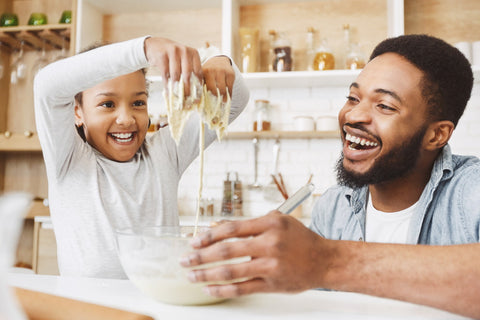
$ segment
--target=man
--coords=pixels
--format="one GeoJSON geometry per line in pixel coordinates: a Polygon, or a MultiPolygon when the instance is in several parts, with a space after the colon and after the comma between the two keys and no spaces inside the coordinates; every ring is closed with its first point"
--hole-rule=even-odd
{"type": "Polygon", "coordinates": [[[470,65],[460,52],[440,39],[422,35],[407,35],[385,40],[374,49],[369,62],[351,86],[347,101],[339,114],[343,151],[336,170],[340,186],[330,188],[315,204],[310,231],[292,217],[275,212],[257,219],[224,223],[195,239],[192,244],[197,249],[183,259],[182,265],[188,266],[235,257],[251,256],[250,262],[189,272],[189,279],[195,282],[248,278],[240,283],[205,287],[208,294],[221,297],[231,297],[258,292],[297,292],[314,288],[324,288],[362,293],[427,305],[480,319],[480,162],[477,158],[452,155],[447,143],[470,97],[473,81],[470,65]],[[234,242],[219,242],[230,237],[245,238],[234,242]]]}

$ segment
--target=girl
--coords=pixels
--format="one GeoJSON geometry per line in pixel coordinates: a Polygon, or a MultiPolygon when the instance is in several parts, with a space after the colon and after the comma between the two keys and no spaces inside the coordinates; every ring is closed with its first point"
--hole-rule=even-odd
{"type": "MultiPolygon", "coordinates": [[[[249,95],[240,73],[227,56],[212,57],[202,66],[196,50],[162,38],[144,37],[97,48],[54,63],[41,70],[35,78],[34,93],[37,128],[46,166],[48,180],[50,211],[57,242],[57,252],[60,274],[67,275],[112,278],[125,278],[115,247],[114,229],[122,227],[135,227],[178,224],[177,191],[179,180],[183,172],[198,154],[199,121],[193,117],[189,120],[178,146],[171,137],[168,128],[161,129],[151,136],[146,137],[149,121],[147,106],[147,88],[144,69],[149,66],[157,67],[164,79],[178,81],[181,74],[186,80],[185,95],[189,94],[188,79],[192,73],[204,81],[208,89],[216,95],[217,87],[224,97],[228,89],[232,99],[229,122],[237,117],[246,105],[249,95]]],[[[209,146],[215,139],[215,132],[207,130],[204,143],[209,146]]]]}

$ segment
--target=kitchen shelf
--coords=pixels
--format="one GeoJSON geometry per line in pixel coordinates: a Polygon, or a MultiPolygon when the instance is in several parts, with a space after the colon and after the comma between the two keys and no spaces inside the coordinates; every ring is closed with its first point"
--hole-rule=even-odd
{"type": "MultiPolygon", "coordinates": [[[[348,86],[354,81],[361,71],[362,70],[327,70],[325,71],[302,71],[280,72],[267,72],[245,73],[242,74],[249,89],[254,89],[270,87],[280,88],[284,87],[293,88],[340,86],[348,86]]],[[[480,65],[474,65],[472,68],[475,83],[480,83],[480,65]]],[[[151,75],[153,76],[147,76],[147,80],[154,82],[162,82],[162,76],[151,75]]]]}
{"type": "Polygon", "coordinates": [[[45,40],[46,50],[61,49],[64,42],[65,46],[65,49],[69,49],[70,38],[71,34],[71,24],[48,24],[50,25],[30,26],[0,27],[0,42],[4,45],[12,50],[16,50],[20,49],[21,41],[25,41],[24,50],[42,50],[43,40],[45,40]]]}
{"type": "Polygon", "coordinates": [[[278,88],[287,87],[289,88],[296,87],[335,86],[347,86],[351,84],[362,70],[327,70],[325,71],[303,71],[281,72],[268,72],[246,73],[243,74],[245,81],[250,89],[258,88],[273,87],[278,88]]]}
{"type": "MultiPolygon", "coordinates": [[[[325,71],[302,71],[280,72],[267,72],[245,73],[242,74],[249,89],[263,88],[268,87],[282,88],[283,87],[293,88],[304,87],[347,86],[352,83],[361,71],[362,70],[327,70],[325,71]]],[[[161,82],[163,77],[153,75],[147,77],[149,81],[156,82],[161,82]]]]}
{"type": "Polygon", "coordinates": [[[339,131],[263,131],[257,132],[249,131],[244,132],[238,131],[240,132],[228,132],[224,138],[226,140],[232,140],[251,139],[255,138],[260,139],[336,139],[340,137],[339,131]]]}
{"type": "Polygon", "coordinates": [[[16,133],[12,133],[8,138],[3,132],[0,136],[0,152],[42,152],[38,136],[34,132],[30,137],[24,134],[16,133]]]}

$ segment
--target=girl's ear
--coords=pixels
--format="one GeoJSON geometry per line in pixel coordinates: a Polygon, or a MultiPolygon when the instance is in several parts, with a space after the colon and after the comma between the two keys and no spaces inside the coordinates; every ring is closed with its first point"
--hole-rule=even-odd
{"type": "Polygon", "coordinates": [[[439,121],[431,123],[427,129],[424,139],[423,143],[426,150],[434,151],[440,149],[447,144],[452,134],[455,127],[451,121],[447,120],[442,120],[444,121],[439,121]]]}
{"type": "Polygon", "coordinates": [[[76,103],[74,108],[75,112],[75,124],[78,128],[79,127],[83,126],[83,113],[81,107],[77,104],[76,103]]]}

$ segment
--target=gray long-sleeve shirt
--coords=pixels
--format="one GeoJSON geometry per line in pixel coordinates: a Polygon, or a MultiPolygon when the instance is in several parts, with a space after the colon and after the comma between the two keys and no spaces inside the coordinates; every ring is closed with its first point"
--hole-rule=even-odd
{"type": "MultiPolygon", "coordinates": [[[[118,162],[110,160],[80,138],[74,126],[74,95],[99,83],[148,66],[144,51],[144,37],[98,48],[54,63],[41,70],[35,79],[34,88],[35,112],[38,132],[47,171],[50,212],[57,242],[57,252],[60,274],[67,275],[112,278],[126,278],[116,251],[114,232],[115,228],[178,224],[177,191],[180,178],[187,167],[198,156],[199,117],[191,117],[178,146],[173,141],[167,127],[146,138],[145,143],[130,161],[118,162]]],[[[235,72],[230,121],[237,117],[247,104],[249,94],[238,68],[234,66],[235,72]]],[[[206,146],[215,141],[215,132],[206,130],[206,146]]]]}

